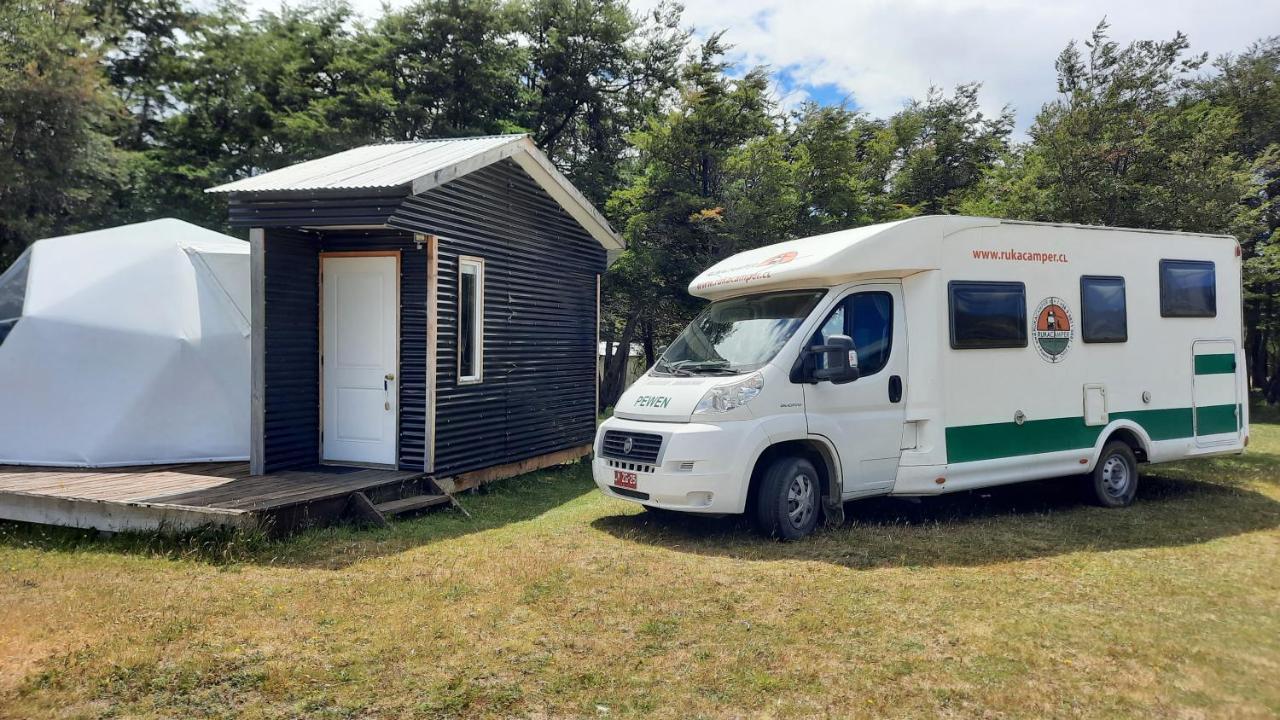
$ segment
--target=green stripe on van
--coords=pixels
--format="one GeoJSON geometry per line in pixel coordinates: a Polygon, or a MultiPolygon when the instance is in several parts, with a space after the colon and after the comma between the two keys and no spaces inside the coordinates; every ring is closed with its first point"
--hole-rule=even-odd
{"type": "Polygon", "coordinates": [[[1234,354],[1230,353],[1212,354],[1196,355],[1194,359],[1194,371],[1196,375],[1229,374],[1234,374],[1236,367],[1236,359],[1234,354]]]}
{"type": "Polygon", "coordinates": [[[1237,407],[1233,405],[1217,405],[1197,408],[1196,413],[1197,430],[1199,435],[1207,435],[1236,432],[1239,428],[1237,407]]]}
{"type": "MultiPolygon", "coordinates": [[[[1097,441],[1103,426],[1086,426],[1082,416],[1039,420],[1028,420],[1021,425],[1011,422],[949,427],[945,431],[948,463],[959,463],[1060,451],[1090,449],[1097,441]]],[[[1127,419],[1140,425],[1154,441],[1193,437],[1194,432],[1192,407],[1168,409],[1115,412],[1109,414],[1110,420],[1127,419]]],[[[1201,407],[1194,411],[1202,435],[1237,431],[1238,406],[1234,404],[1201,407]]]]}

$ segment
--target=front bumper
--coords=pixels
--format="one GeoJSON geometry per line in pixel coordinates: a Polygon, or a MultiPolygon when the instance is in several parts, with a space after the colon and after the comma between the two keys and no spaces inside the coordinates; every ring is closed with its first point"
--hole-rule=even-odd
{"type": "Polygon", "coordinates": [[[660,508],[686,512],[719,515],[744,512],[752,467],[757,453],[744,423],[727,423],[719,425],[692,423],[662,423],[621,420],[614,418],[602,425],[598,434],[592,466],[593,477],[600,490],[611,497],[660,508]],[[608,429],[658,434],[663,437],[662,449],[656,464],[644,466],[601,456],[601,438],[608,429]],[[635,473],[635,488],[619,488],[615,483],[616,472],[635,473]]]}

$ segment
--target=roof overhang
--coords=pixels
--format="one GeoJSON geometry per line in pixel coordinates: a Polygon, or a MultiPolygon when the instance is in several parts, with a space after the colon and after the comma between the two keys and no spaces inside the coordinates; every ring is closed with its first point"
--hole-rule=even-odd
{"type": "MultiPolygon", "coordinates": [[[[419,195],[507,158],[515,162],[606,250],[611,263],[625,247],[625,243],[604,217],[554,165],[527,135],[509,135],[489,138],[460,138],[456,140],[423,141],[422,147],[441,148],[453,142],[463,151],[447,153],[443,161],[436,161],[425,150],[416,163],[412,153],[401,153],[386,145],[367,146],[207,189],[208,193],[230,193],[239,198],[298,196],[339,196],[345,193],[402,189],[406,194],[419,195]],[[379,162],[396,167],[380,169],[379,162]],[[394,153],[383,153],[389,147],[394,153]]],[[[412,151],[413,143],[403,143],[407,150],[412,151]]]]}

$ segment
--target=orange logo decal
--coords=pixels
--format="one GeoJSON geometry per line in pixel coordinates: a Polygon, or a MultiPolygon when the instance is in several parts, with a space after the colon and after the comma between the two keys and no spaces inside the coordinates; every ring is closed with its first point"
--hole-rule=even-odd
{"type": "Polygon", "coordinates": [[[760,267],[784,264],[790,262],[795,259],[799,254],[795,251],[787,251],[769,258],[759,263],[760,267]]]}
{"type": "Polygon", "coordinates": [[[1038,352],[1042,358],[1051,363],[1058,363],[1064,358],[1071,345],[1073,334],[1073,320],[1064,301],[1056,297],[1050,297],[1042,301],[1036,311],[1032,328],[1032,334],[1038,352]]]}

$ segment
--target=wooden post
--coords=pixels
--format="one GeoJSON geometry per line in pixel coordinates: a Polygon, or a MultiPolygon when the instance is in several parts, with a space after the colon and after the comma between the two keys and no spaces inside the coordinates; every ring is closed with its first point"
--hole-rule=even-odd
{"type": "Polygon", "coordinates": [[[255,475],[264,475],[265,463],[265,339],[266,327],[265,304],[265,232],[263,228],[251,228],[250,233],[251,296],[251,369],[250,474],[255,475]]]}
{"type": "Polygon", "coordinates": [[[436,409],[437,354],[438,326],[438,239],[435,235],[417,235],[418,239],[424,242],[427,250],[427,312],[426,375],[425,380],[426,394],[424,450],[424,471],[429,473],[434,471],[436,409]]]}

